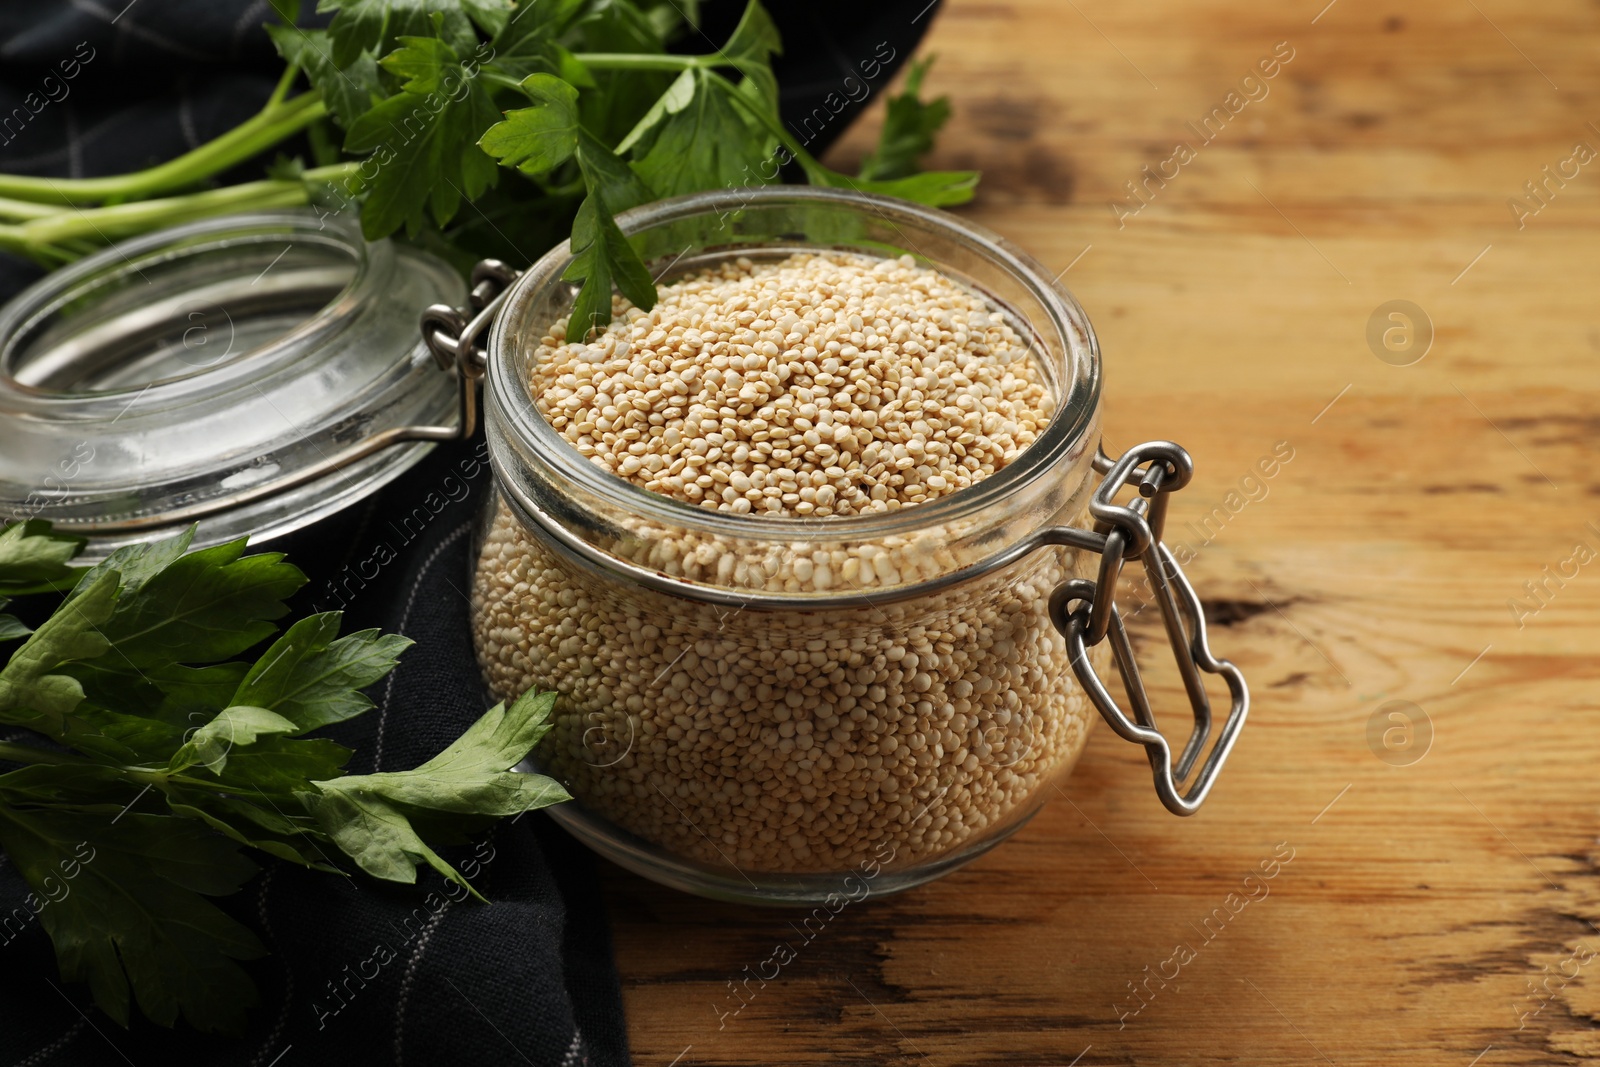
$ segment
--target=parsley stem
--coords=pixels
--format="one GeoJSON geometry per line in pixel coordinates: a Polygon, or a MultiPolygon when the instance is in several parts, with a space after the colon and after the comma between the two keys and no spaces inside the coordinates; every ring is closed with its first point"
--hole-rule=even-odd
{"type": "Polygon", "coordinates": [[[168,786],[175,785],[234,795],[251,794],[254,790],[224,783],[219,780],[209,780],[197,778],[181,773],[170,772],[162,769],[123,766],[118,768],[120,774],[131,781],[152,786],[165,792],[168,786]]]}
{"type": "Polygon", "coordinates": [[[488,85],[522,92],[522,80],[502,73],[491,68],[482,68],[477,76],[488,85]]]}
{"type": "Polygon", "coordinates": [[[729,62],[719,54],[709,55],[684,55],[619,53],[578,53],[574,56],[585,66],[593,69],[614,70],[675,71],[721,65],[729,62]]]}
{"type": "MultiPolygon", "coordinates": [[[[302,206],[310,202],[312,186],[318,183],[332,184],[356,176],[360,164],[353,162],[306,170],[299,179],[271,179],[218,188],[185,195],[95,208],[63,208],[50,211],[14,225],[0,225],[0,248],[12,250],[52,266],[75,258],[86,249],[125,236],[222,214],[302,206]]],[[[6,210],[6,202],[0,199],[0,215],[6,210]]]]}
{"type": "Polygon", "coordinates": [[[307,194],[302,182],[268,180],[231,186],[182,197],[134,202],[87,210],[61,212],[0,231],[0,244],[13,235],[27,244],[58,244],[62,241],[79,237],[110,239],[212,215],[242,210],[297,206],[307,202],[307,194]]]}
{"type": "Polygon", "coordinates": [[[269,98],[267,107],[275,106],[283,102],[300,68],[298,62],[289,62],[286,67],[284,72],[269,98]]]}
{"type": "Polygon", "coordinates": [[[173,783],[215,791],[236,793],[240,791],[237,786],[230,786],[218,781],[210,781],[151,767],[143,767],[102,763],[71,752],[60,752],[17,743],[5,742],[0,744],[0,761],[27,764],[41,764],[71,766],[91,766],[111,769],[130,781],[162,787],[173,783]]]}
{"type": "Polygon", "coordinates": [[[237,796],[253,797],[267,794],[251,787],[191,776],[180,772],[174,773],[158,767],[144,767],[104,763],[72,753],[49,750],[22,744],[3,742],[0,746],[0,761],[14,763],[96,767],[112,770],[125,780],[137,784],[153,786],[165,793],[171,785],[237,796]]]}
{"type": "Polygon", "coordinates": [[[236,796],[254,797],[267,794],[251,787],[171,772],[161,768],[110,764],[103,763],[71,753],[58,752],[15,743],[0,743],[0,761],[27,764],[41,764],[67,766],[91,766],[110,770],[131,783],[152,786],[165,792],[170,785],[236,796]]]}
{"type": "Polygon", "coordinates": [[[0,219],[19,222],[48,216],[65,209],[60,206],[48,205],[30,201],[6,198],[0,198],[0,219]]]}
{"type": "Polygon", "coordinates": [[[153,167],[128,174],[97,178],[75,179],[0,175],[0,196],[50,204],[80,204],[111,199],[126,200],[136,199],[195,185],[271,147],[327,114],[318,92],[311,91],[282,102],[270,103],[248,121],[183,155],[153,167]]]}
{"type": "Polygon", "coordinates": [[[93,761],[68,753],[58,752],[10,742],[0,742],[0,761],[27,764],[78,765],[96,765],[93,761]]]}
{"type": "Polygon", "coordinates": [[[709,77],[722,81],[729,97],[775,136],[807,175],[809,181],[816,184],[824,184],[823,178],[828,172],[798,141],[785,126],[754,101],[736,90],[732,83],[712,72],[709,77]]]}

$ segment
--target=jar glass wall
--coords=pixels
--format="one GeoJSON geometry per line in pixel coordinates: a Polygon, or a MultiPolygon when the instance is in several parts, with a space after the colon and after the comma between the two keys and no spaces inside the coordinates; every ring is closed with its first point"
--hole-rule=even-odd
{"type": "Polygon", "coordinates": [[[473,589],[476,642],[485,673],[498,698],[536,687],[559,692],[555,727],[539,750],[540,767],[565,782],[577,800],[553,814],[604,854],[646,875],[697,893],[758,901],[822,901],[855,872],[881,891],[915,885],[971,859],[1025,822],[1080,754],[1096,711],[1077,683],[1047,603],[1061,581],[1093,574],[1098,557],[1062,547],[1036,547],[1040,530],[1065,524],[1084,526],[1098,426],[1098,352],[1084,313],[1036,263],[991,234],[935,210],[854,194],[791,188],[692,196],[638,210],[618,220],[656,269],[681,274],[735,255],[761,260],[819,248],[915,258],[982,294],[1027,343],[1023,351],[1055,396],[1055,413],[1034,444],[989,478],[944,498],[894,512],[815,520],[723,514],[654,494],[603,471],[572,448],[540,416],[529,393],[529,360],[573,300],[564,246],[530,269],[511,292],[490,336],[485,419],[500,492],[484,522],[473,589]]]}

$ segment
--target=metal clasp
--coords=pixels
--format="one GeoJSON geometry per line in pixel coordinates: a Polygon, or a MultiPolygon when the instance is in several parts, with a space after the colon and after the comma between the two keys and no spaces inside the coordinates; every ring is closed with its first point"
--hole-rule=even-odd
{"type": "Polygon", "coordinates": [[[459,308],[446,304],[433,304],[424,310],[420,327],[424,341],[440,368],[457,373],[460,385],[461,422],[458,437],[469,438],[475,433],[477,422],[477,382],[486,372],[487,350],[480,342],[520,273],[500,260],[486,259],[476,264],[471,275],[470,307],[459,308]]]}
{"type": "Polygon", "coordinates": [[[1073,579],[1054,589],[1049,606],[1051,619],[1066,639],[1074,673],[1108,724],[1124,739],[1145,745],[1157,791],[1165,807],[1176,815],[1191,815],[1200,808],[1235,743],[1249,710],[1249,693],[1243,675],[1235,665],[1211,654],[1200,600],[1169,549],[1161,541],[1169,494],[1189,483],[1194,469],[1189,453],[1172,442],[1158,441],[1135,446],[1114,461],[1099,451],[1094,468],[1105,476],[1088,505],[1097,531],[1104,538],[1097,580],[1073,579]],[[1194,729],[1176,761],[1168,741],[1159,731],[1114,594],[1124,562],[1137,557],[1147,573],[1193,712],[1194,729]],[[1200,672],[1222,675],[1231,693],[1231,707],[1219,737],[1197,773],[1194,767],[1212,731],[1212,711],[1200,672]],[[1087,651],[1107,637],[1134,716],[1123,711],[1089,662],[1087,651]],[[1127,505],[1117,504],[1116,495],[1126,486],[1135,486],[1139,497],[1127,505]]]}

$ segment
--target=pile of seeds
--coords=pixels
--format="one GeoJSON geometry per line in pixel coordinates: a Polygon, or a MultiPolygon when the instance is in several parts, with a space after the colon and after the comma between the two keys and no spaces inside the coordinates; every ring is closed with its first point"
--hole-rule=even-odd
{"type": "Polygon", "coordinates": [[[959,491],[994,473],[1028,447],[1050,419],[1054,400],[1017,334],[977,296],[938,272],[915,266],[910,256],[881,260],[841,253],[804,253],[776,263],[734,259],[662,287],[658,304],[649,314],[631,307],[590,343],[565,343],[565,323],[558,323],[534,354],[531,391],[542,414],[582,455],[648,490],[729,513],[786,516],[843,516],[898,509],[959,491]]]}
{"type": "Polygon", "coordinates": [[[1017,821],[1045,799],[1046,783],[1070,768],[1086,742],[1094,710],[1073,679],[1069,656],[1046,611],[1050,592],[1073,568],[1066,550],[1044,550],[1005,570],[939,595],[847,610],[816,612],[739,611],[600,580],[548,549],[502,507],[482,548],[474,593],[475,642],[495,699],[512,699],[531,686],[559,691],[554,728],[538,750],[546,766],[587,809],[679,856],[745,872],[845,871],[893,847],[895,869],[949,853],[1017,821]]]}
{"type": "MultiPolygon", "coordinates": [[[[501,505],[481,550],[474,587],[475,642],[495,695],[509,699],[534,686],[562,694],[540,756],[587,809],[678,855],[747,872],[843,871],[893,846],[897,868],[973,846],[1029,813],[1082,750],[1093,714],[1046,608],[1053,587],[1094,563],[1064,549],[1043,549],[1000,571],[927,597],[822,611],[735,610],[602,578],[548,547],[501,505]]],[[[646,489],[727,513],[796,518],[794,542],[636,525],[609,551],[668,575],[716,585],[801,594],[869,591],[910,584],[959,569],[1007,541],[1006,522],[1081,521],[1083,487],[1052,486],[959,529],[943,526],[868,541],[825,542],[814,519],[894,511],[970,487],[1010,462],[1044,430],[1055,401],[1019,338],[979,296],[913,262],[817,252],[759,264],[736,259],[665,286],[650,313],[621,305],[612,326],[587,344],[565,343],[565,322],[554,323],[535,353],[530,392],[543,415],[584,457],[646,489]]]]}

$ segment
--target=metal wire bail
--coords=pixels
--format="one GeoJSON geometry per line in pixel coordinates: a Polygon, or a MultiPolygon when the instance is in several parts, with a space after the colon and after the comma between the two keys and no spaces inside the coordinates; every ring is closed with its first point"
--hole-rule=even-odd
{"type": "Polygon", "coordinates": [[[1168,495],[1191,479],[1194,467],[1187,452],[1172,442],[1158,441],[1137,445],[1114,461],[1100,451],[1094,467],[1105,476],[1088,507],[1104,540],[1097,580],[1074,579],[1060,585],[1052,594],[1049,608],[1052,620],[1066,640],[1074,673],[1108,724],[1124,739],[1144,745],[1152,768],[1156,790],[1165,807],[1176,815],[1191,815],[1200,808],[1232,748],[1248,714],[1249,692],[1241,670],[1211,653],[1200,600],[1169,549],[1161,541],[1168,495]],[[1174,760],[1170,743],[1158,728],[1114,594],[1124,561],[1136,557],[1144,564],[1192,708],[1194,727],[1180,755],[1174,760]],[[1197,773],[1194,767],[1212,731],[1212,711],[1200,672],[1222,675],[1231,693],[1231,708],[1220,735],[1197,773]],[[1107,638],[1134,716],[1121,708],[1089,662],[1087,650],[1107,638]],[[1126,506],[1116,503],[1117,492],[1130,485],[1136,486],[1139,497],[1126,506]]]}
{"type": "Polygon", "coordinates": [[[471,275],[470,308],[458,308],[445,304],[429,305],[422,314],[420,326],[423,339],[441,370],[457,372],[460,384],[460,422],[458,437],[469,438],[476,432],[478,413],[476,382],[485,374],[487,352],[480,340],[494,319],[520,272],[498,260],[486,259],[476,264],[471,275]]]}

